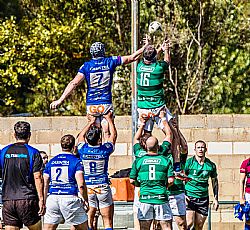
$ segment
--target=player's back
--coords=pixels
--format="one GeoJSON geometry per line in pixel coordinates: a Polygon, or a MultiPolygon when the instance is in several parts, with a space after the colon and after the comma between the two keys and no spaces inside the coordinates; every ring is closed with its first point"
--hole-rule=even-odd
{"type": "Polygon", "coordinates": [[[80,67],[79,72],[84,74],[85,78],[86,78],[88,90],[87,95],[87,105],[110,104],[112,103],[111,86],[112,88],[113,75],[115,71],[115,68],[122,63],[121,61],[121,57],[119,56],[113,56],[105,58],[107,57],[98,58],[94,59],[94,58],[89,61],[84,63],[84,65],[80,67]]]}
{"type": "Polygon", "coordinates": [[[114,151],[114,148],[113,144],[108,142],[101,145],[95,146],[91,146],[87,143],[81,144],[78,146],[78,150],[81,160],[82,158],[84,169],[85,174],[84,172],[85,181],[87,185],[92,185],[107,184],[108,182],[108,163],[110,154],[114,151]]]}
{"type": "Polygon", "coordinates": [[[3,196],[3,200],[33,199],[37,199],[37,196],[34,179],[33,172],[40,171],[42,164],[42,160],[38,150],[34,148],[27,144],[21,143],[17,143],[6,146],[1,152],[1,164],[3,179],[3,191],[2,189],[3,196]]]}
{"type": "Polygon", "coordinates": [[[61,153],[53,158],[48,162],[44,171],[44,174],[48,174],[50,179],[49,193],[51,194],[58,195],[77,195],[78,189],[77,183],[76,180],[75,175],[77,171],[83,172],[83,168],[81,162],[77,157],[70,153],[61,153]]]}
{"type": "Polygon", "coordinates": [[[168,177],[172,177],[174,175],[172,165],[169,159],[164,156],[160,155],[146,155],[137,159],[136,166],[138,170],[138,180],[140,183],[140,191],[141,195],[139,200],[146,203],[151,202],[155,203],[162,202],[166,201],[168,199],[167,190],[168,177]]]}

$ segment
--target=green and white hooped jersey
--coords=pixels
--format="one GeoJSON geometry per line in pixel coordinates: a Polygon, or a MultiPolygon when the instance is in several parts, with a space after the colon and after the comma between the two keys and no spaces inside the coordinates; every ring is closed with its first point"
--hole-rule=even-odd
{"type": "Polygon", "coordinates": [[[162,204],[168,201],[167,186],[168,177],[174,176],[172,164],[169,159],[164,156],[160,155],[146,155],[136,159],[133,164],[130,175],[130,178],[133,179],[138,180],[140,184],[140,202],[144,203],[157,204],[162,204]]]}
{"type": "Polygon", "coordinates": [[[168,67],[168,63],[164,61],[160,61],[147,65],[142,61],[141,60],[137,66],[137,90],[138,104],[138,108],[147,109],[157,108],[161,106],[165,105],[164,90],[163,88],[164,74],[168,67]]]}
{"type": "Polygon", "coordinates": [[[186,193],[186,195],[197,198],[204,198],[209,196],[208,189],[209,185],[208,182],[210,177],[212,178],[216,178],[217,176],[217,171],[215,163],[214,163],[207,158],[205,158],[205,160],[203,164],[199,164],[195,157],[195,155],[187,160],[184,170],[186,175],[191,178],[192,178],[192,180],[186,183],[185,187],[186,193]]]}

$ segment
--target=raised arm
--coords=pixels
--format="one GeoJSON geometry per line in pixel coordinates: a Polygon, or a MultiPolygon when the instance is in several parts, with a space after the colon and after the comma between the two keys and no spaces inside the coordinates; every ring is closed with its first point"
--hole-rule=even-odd
{"type": "Polygon", "coordinates": [[[218,178],[216,177],[211,179],[212,181],[212,185],[214,197],[214,200],[213,205],[216,211],[217,211],[219,207],[218,196],[218,189],[219,185],[218,182],[218,178]]]}
{"type": "Polygon", "coordinates": [[[47,194],[48,196],[49,184],[50,181],[49,180],[49,175],[48,174],[44,174],[43,176],[44,180],[44,202],[46,205],[47,194]]]}
{"type": "Polygon", "coordinates": [[[112,112],[108,112],[108,114],[102,116],[107,120],[107,121],[109,125],[110,134],[107,140],[104,140],[110,142],[114,144],[115,144],[117,137],[117,131],[115,126],[112,112]]]}
{"type": "Polygon", "coordinates": [[[44,187],[42,173],[41,171],[38,171],[33,173],[34,177],[35,185],[37,191],[39,202],[39,211],[38,213],[40,216],[45,214],[45,210],[44,193],[44,187]]]}
{"type": "Polygon", "coordinates": [[[85,138],[86,134],[92,125],[95,123],[96,117],[93,116],[89,114],[87,116],[88,123],[87,124],[82,130],[79,134],[76,141],[76,145],[81,142],[85,142],[85,138]]]}
{"type": "Polygon", "coordinates": [[[133,54],[125,56],[122,56],[122,63],[125,65],[135,61],[139,59],[140,55],[144,52],[143,51],[145,48],[149,43],[149,37],[147,36],[143,39],[144,43],[143,47],[134,52],[133,54]]]}
{"type": "Polygon", "coordinates": [[[54,101],[50,104],[50,108],[53,109],[57,108],[57,106],[59,106],[72,92],[84,79],[84,75],[81,73],[77,73],[77,74],[73,80],[67,85],[63,93],[59,99],[55,101],[54,101]]]}
{"type": "Polygon", "coordinates": [[[169,141],[167,142],[172,143],[172,132],[170,127],[166,118],[166,113],[165,111],[161,111],[159,115],[160,119],[161,117],[162,123],[164,126],[165,137],[163,141],[169,141]]]}
{"type": "Polygon", "coordinates": [[[145,125],[146,125],[147,117],[143,117],[140,113],[139,115],[140,119],[140,125],[137,131],[134,136],[133,141],[134,145],[135,144],[140,142],[140,138],[142,137],[145,125]]]}
{"type": "Polygon", "coordinates": [[[170,50],[171,45],[169,40],[165,40],[161,46],[161,49],[164,53],[164,61],[169,63],[169,65],[171,61],[170,50]]]}

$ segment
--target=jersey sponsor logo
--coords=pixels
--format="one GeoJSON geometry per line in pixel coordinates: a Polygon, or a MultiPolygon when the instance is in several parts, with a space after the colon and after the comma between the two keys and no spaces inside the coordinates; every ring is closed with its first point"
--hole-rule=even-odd
{"type": "Polygon", "coordinates": [[[51,164],[54,165],[54,164],[59,165],[64,165],[68,166],[70,163],[70,161],[62,160],[64,161],[52,161],[51,164]]]}
{"type": "Polygon", "coordinates": [[[91,105],[89,108],[90,113],[103,113],[105,109],[105,106],[103,105],[91,105]]]}
{"type": "Polygon", "coordinates": [[[6,153],[5,158],[11,159],[9,158],[27,158],[28,157],[27,154],[21,154],[23,153],[19,154],[7,154],[6,153]]]}
{"type": "Polygon", "coordinates": [[[109,66],[107,65],[108,66],[104,66],[92,67],[91,66],[90,71],[96,71],[105,70],[109,70],[109,66]]]}
{"type": "Polygon", "coordinates": [[[143,164],[160,164],[161,163],[161,159],[145,159],[144,161],[143,159],[143,164]]]}
{"type": "Polygon", "coordinates": [[[141,66],[140,69],[140,71],[153,72],[155,69],[155,67],[147,66],[141,66]]]}

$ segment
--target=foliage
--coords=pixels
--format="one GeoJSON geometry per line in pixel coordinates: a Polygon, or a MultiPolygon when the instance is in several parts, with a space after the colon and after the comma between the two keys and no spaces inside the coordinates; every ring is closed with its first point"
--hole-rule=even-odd
{"type": "MultiPolygon", "coordinates": [[[[2,86],[0,90],[0,113],[6,115],[17,113],[31,113],[35,115],[79,115],[85,113],[85,85],[80,86],[63,104],[56,112],[49,110],[49,105],[51,101],[59,97],[70,80],[74,77],[82,63],[90,58],[89,47],[94,41],[101,41],[106,44],[106,51],[108,55],[125,55],[130,53],[131,7],[131,0],[68,0],[64,1],[60,0],[49,1],[39,0],[25,0],[13,1],[3,2],[3,7],[0,11],[0,82],[2,86]]],[[[195,1],[173,0],[166,1],[140,0],[140,39],[147,33],[147,29],[150,22],[156,20],[160,21],[164,27],[164,35],[171,39],[173,44],[172,51],[172,64],[165,83],[167,104],[173,110],[182,113],[250,113],[249,72],[250,57],[249,30],[249,15],[246,9],[249,5],[248,1],[216,0],[195,1]]],[[[118,68],[115,75],[113,92],[116,114],[130,114],[131,108],[130,66],[118,68]]],[[[158,43],[163,39],[156,36],[153,40],[158,43]]]]}

